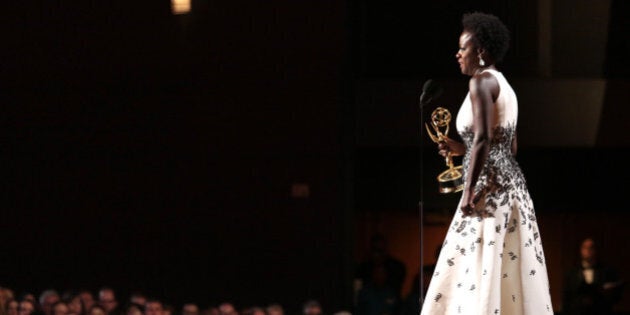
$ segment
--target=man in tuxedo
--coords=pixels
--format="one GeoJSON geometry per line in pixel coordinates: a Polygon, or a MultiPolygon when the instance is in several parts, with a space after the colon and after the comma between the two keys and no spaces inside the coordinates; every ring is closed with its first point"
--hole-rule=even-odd
{"type": "Polygon", "coordinates": [[[580,264],[568,272],[565,276],[563,291],[563,315],[607,315],[612,314],[613,305],[620,300],[623,287],[623,282],[619,277],[615,269],[606,265],[598,259],[596,244],[593,239],[587,238],[581,243],[580,252],[581,260],[580,264]]]}

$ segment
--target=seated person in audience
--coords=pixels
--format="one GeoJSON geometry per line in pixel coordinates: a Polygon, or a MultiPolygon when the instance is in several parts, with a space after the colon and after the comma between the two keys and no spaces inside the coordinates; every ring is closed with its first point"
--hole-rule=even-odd
{"type": "Polygon", "coordinates": [[[164,311],[164,306],[162,302],[156,299],[147,299],[145,306],[145,315],[163,315],[164,311]]]}
{"type": "Polygon", "coordinates": [[[35,303],[28,299],[25,299],[19,302],[18,311],[18,315],[30,315],[34,313],[35,309],[35,303]]]}
{"type": "Polygon", "coordinates": [[[181,315],[199,315],[200,311],[198,305],[194,303],[185,303],[184,305],[183,303],[181,315]]]}
{"type": "Polygon", "coordinates": [[[604,264],[598,257],[596,245],[593,239],[587,238],[581,243],[580,252],[581,259],[580,264],[568,272],[565,276],[563,291],[562,315],[604,315],[613,314],[612,308],[614,304],[620,300],[623,286],[623,282],[619,277],[615,269],[604,264]]]}
{"type": "Polygon", "coordinates": [[[41,312],[45,315],[52,315],[52,305],[60,301],[60,296],[57,291],[52,289],[49,289],[42,292],[39,297],[39,306],[41,310],[41,312]]]}
{"type": "Polygon", "coordinates": [[[59,301],[52,305],[52,315],[69,315],[69,310],[68,306],[65,302],[61,301],[59,301]]]}
{"type": "Polygon", "coordinates": [[[309,300],[303,304],[303,315],[322,315],[323,313],[323,309],[320,303],[316,300],[309,300]]]}
{"type": "Polygon", "coordinates": [[[13,299],[6,302],[6,309],[5,314],[8,315],[19,315],[18,308],[19,310],[19,304],[15,299],[14,301],[13,299]]]}

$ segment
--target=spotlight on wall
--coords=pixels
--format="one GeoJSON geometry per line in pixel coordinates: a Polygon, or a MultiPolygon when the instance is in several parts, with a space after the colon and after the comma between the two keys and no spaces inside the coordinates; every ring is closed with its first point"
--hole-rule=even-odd
{"type": "Polygon", "coordinates": [[[171,0],[172,13],[175,15],[186,14],[190,12],[191,8],[191,0],[171,0]]]}

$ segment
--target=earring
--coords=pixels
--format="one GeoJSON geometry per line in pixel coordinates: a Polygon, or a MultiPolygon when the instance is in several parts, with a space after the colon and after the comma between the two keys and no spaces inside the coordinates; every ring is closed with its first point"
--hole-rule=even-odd
{"type": "Polygon", "coordinates": [[[484,65],[485,67],[485,61],[481,58],[483,57],[479,56],[479,65],[483,67],[484,65]]]}

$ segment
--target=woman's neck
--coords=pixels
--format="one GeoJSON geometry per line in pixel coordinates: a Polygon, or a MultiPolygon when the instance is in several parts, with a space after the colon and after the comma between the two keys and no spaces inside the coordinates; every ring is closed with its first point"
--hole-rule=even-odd
{"type": "Polygon", "coordinates": [[[496,67],[494,65],[490,65],[485,67],[480,67],[474,70],[473,75],[476,75],[481,73],[486,70],[496,70],[496,67]]]}

